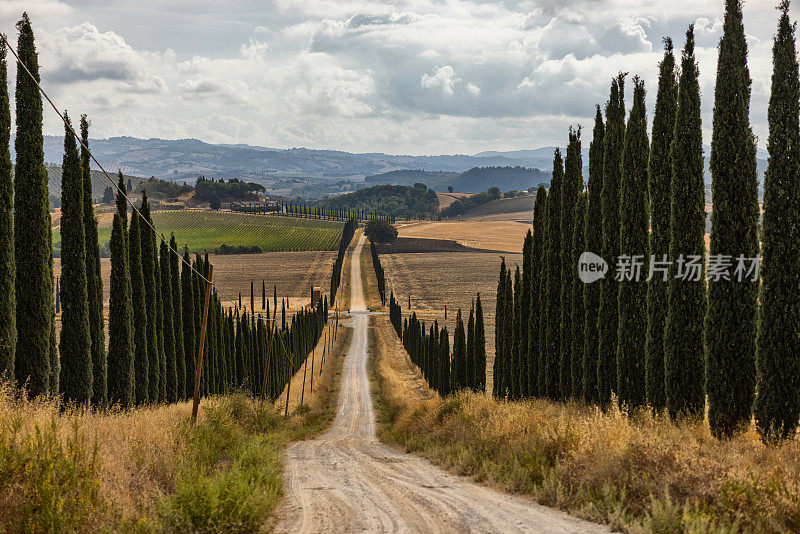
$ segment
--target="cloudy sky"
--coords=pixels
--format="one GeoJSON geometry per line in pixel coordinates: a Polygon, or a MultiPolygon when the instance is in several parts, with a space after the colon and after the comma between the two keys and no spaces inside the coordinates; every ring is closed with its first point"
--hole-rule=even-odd
{"type": "MultiPolygon", "coordinates": [[[[0,0],[0,30],[16,40],[15,20],[27,9],[34,24],[44,86],[58,105],[74,114],[89,113],[93,138],[123,135],[177,139],[191,137],[214,143],[243,143],[281,148],[302,147],[412,154],[473,153],[485,150],[513,150],[565,144],[569,124],[583,124],[586,145],[590,137],[595,103],[605,103],[611,77],[620,70],[640,75],[647,81],[650,116],[655,98],[657,69],[664,36],[672,36],[678,49],[689,23],[696,23],[705,134],[709,139],[718,41],[721,35],[724,0],[427,0],[275,0],[256,2],[233,0],[114,0],[0,0]]],[[[777,23],[776,0],[746,0],[744,12],[753,87],[751,119],[761,147],[766,145],[766,111],[771,70],[771,46],[777,23]]],[[[45,133],[64,133],[52,109],[45,113],[45,133]]],[[[792,16],[800,15],[800,8],[792,7],[792,16]]]]}

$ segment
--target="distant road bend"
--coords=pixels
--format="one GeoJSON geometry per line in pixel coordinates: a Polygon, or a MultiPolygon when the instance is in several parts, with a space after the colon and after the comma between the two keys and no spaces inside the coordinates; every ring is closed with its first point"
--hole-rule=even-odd
{"type": "Polygon", "coordinates": [[[608,532],[608,528],[584,521],[520,498],[496,492],[478,485],[466,478],[448,474],[420,458],[394,450],[381,444],[375,436],[375,418],[366,368],[368,318],[362,289],[359,259],[365,239],[361,236],[351,260],[351,313],[354,324],[354,333],[344,365],[338,411],[330,430],[318,438],[294,444],[288,448],[285,477],[286,501],[278,512],[275,532],[287,533],[348,532],[498,532],[576,533],[608,532]]]}

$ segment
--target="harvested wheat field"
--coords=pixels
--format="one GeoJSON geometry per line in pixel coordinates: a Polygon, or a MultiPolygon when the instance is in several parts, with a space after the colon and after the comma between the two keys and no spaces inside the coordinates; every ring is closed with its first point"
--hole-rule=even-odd
{"type": "Polygon", "coordinates": [[[398,227],[398,237],[428,238],[452,240],[472,248],[510,252],[521,252],[522,243],[527,232],[531,228],[531,224],[522,223],[511,220],[479,222],[472,221],[455,222],[441,222],[437,221],[412,223],[398,227]]]}

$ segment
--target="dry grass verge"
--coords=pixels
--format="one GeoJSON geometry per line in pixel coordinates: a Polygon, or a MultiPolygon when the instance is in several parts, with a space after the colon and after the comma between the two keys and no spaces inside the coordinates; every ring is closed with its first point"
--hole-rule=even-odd
{"type": "Polygon", "coordinates": [[[303,406],[284,419],[282,409],[239,394],[202,399],[198,425],[189,427],[190,403],[138,408],[127,412],[112,409],[104,412],[79,409],[61,410],[56,400],[27,399],[24,393],[0,381],[0,532],[123,531],[158,532],[251,532],[261,529],[282,496],[283,451],[289,442],[314,436],[328,427],[335,416],[336,397],[343,358],[341,346],[347,342],[349,329],[341,330],[333,351],[326,359],[322,375],[316,375],[313,394],[307,386],[303,406]]]}
{"type": "Polygon", "coordinates": [[[603,414],[598,408],[544,401],[502,403],[482,394],[462,393],[442,399],[426,387],[383,317],[373,327],[375,390],[379,412],[379,436],[383,441],[423,456],[445,468],[500,489],[531,496],[540,503],[629,532],[783,532],[800,530],[800,445],[796,440],[777,449],[762,446],[753,430],[726,443],[713,439],[704,423],[672,423],[663,417],[640,412],[631,417],[615,409],[603,414]]]}

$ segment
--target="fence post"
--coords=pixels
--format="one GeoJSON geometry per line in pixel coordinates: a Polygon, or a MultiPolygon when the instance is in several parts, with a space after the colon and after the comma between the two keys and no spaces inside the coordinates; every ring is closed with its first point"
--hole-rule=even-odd
{"type": "Polygon", "coordinates": [[[191,419],[191,424],[194,425],[197,419],[199,402],[199,393],[205,340],[209,305],[211,292],[213,271],[213,264],[209,264],[209,269],[205,296],[204,309],[201,328],[197,362],[195,376],[195,380],[193,404],[191,419]]]}

